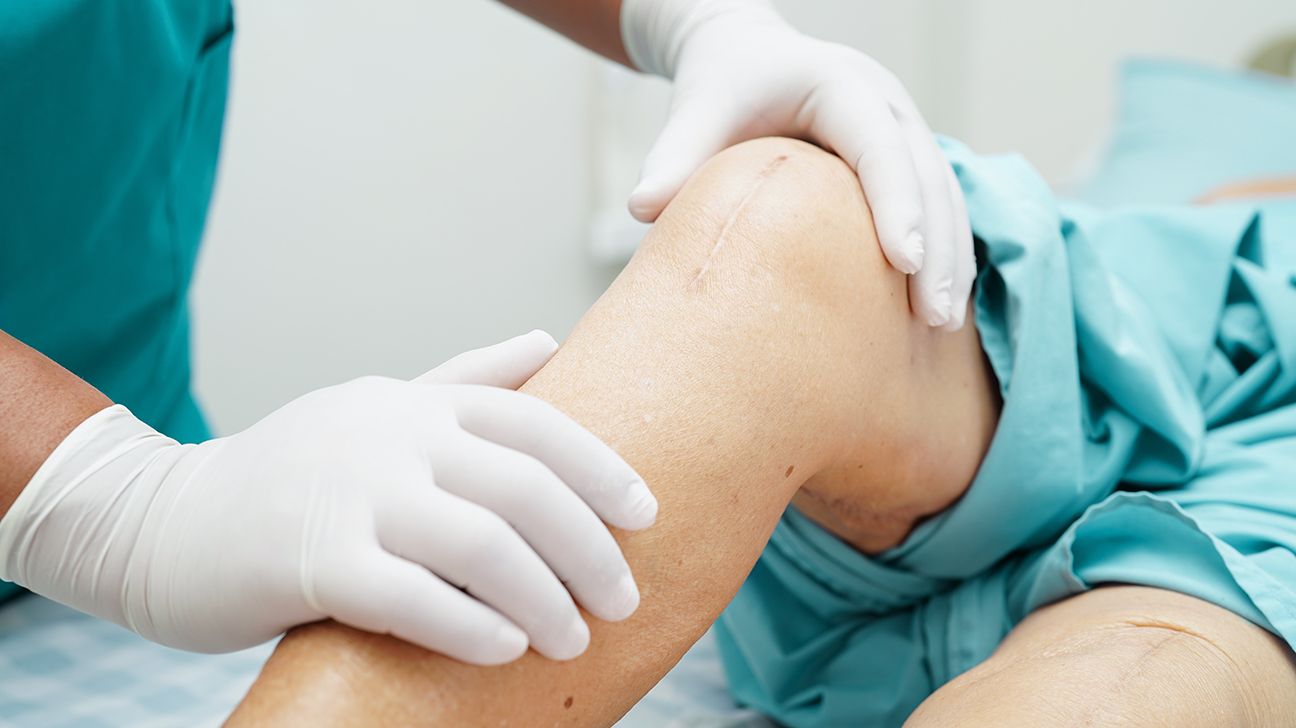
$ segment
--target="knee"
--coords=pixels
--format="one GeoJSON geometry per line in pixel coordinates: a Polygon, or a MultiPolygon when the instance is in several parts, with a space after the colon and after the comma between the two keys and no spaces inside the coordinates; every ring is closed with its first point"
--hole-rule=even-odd
{"type": "MultiPolygon", "coordinates": [[[[1106,675],[1094,684],[1092,707],[1116,725],[1148,725],[1190,702],[1194,709],[1210,705],[1219,713],[1234,716],[1235,725],[1263,726],[1262,713],[1241,665],[1235,660],[1228,647],[1176,620],[1151,619],[1136,617],[1080,632],[1059,647],[1067,660],[1077,667],[1088,666],[1095,675],[1106,675]]],[[[1186,714],[1181,717],[1186,722],[1191,717],[1186,714]]]]}
{"type": "Polygon", "coordinates": [[[687,200],[697,196],[724,196],[724,190],[741,196],[753,191],[762,196],[764,206],[775,206],[774,201],[780,199],[804,213],[828,213],[838,218],[848,207],[867,216],[867,209],[858,180],[847,164],[835,155],[806,142],[785,137],[765,137],[744,142],[725,149],[706,162],[690,180],[680,195],[687,200]]]}
{"type": "Polygon", "coordinates": [[[973,726],[1032,725],[1081,726],[1216,725],[1196,722],[1194,715],[1230,716],[1227,725],[1262,726],[1258,712],[1225,656],[1198,635],[1175,628],[1112,623],[1071,633],[1058,641],[1039,645],[1032,655],[995,656],[935,691],[905,723],[905,728],[951,725],[973,726]]]}
{"type": "Polygon", "coordinates": [[[1136,586],[1109,586],[1069,598],[1032,614],[1014,630],[991,658],[942,687],[915,713],[908,726],[940,725],[952,715],[976,716],[959,725],[1049,724],[1060,725],[1229,725],[1262,727],[1284,725],[1293,708],[1293,666],[1286,648],[1261,629],[1219,607],[1173,592],[1136,586]]]}
{"type": "Polygon", "coordinates": [[[663,243],[670,249],[657,251],[675,258],[694,288],[728,285],[736,274],[749,282],[754,275],[771,279],[819,297],[853,297],[863,290],[878,292],[879,286],[860,285],[875,280],[903,305],[905,278],[886,265],[877,242],[872,219],[856,176],[840,158],[810,144],[789,138],[762,138],[741,143],[716,155],[699,169],[663,213],[645,246],[663,243]]]}

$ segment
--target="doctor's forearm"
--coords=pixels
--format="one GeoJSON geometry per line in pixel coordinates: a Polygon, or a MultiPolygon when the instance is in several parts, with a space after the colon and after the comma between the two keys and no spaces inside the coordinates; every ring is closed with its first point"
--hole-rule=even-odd
{"type": "Polygon", "coordinates": [[[621,0],[500,0],[505,4],[562,34],[585,47],[623,65],[630,65],[630,61],[623,44],[620,27],[621,0]]]}
{"type": "Polygon", "coordinates": [[[93,387],[38,352],[0,330],[0,518],[4,515],[44,460],[76,426],[95,413],[111,405],[111,401],[93,387]]]}

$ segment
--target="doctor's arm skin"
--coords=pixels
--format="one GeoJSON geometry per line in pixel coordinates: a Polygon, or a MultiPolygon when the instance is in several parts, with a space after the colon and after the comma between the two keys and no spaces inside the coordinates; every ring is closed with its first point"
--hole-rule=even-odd
{"type": "Polygon", "coordinates": [[[63,439],[85,419],[111,405],[111,401],[96,389],[38,352],[0,330],[0,518],[5,514],[39,467],[63,439]]]}
{"type": "Polygon", "coordinates": [[[609,59],[623,65],[630,66],[631,62],[623,44],[620,21],[622,0],[501,0],[503,4],[543,24],[569,38],[573,41],[609,59]]]}
{"type": "MultiPolygon", "coordinates": [[[[623,623],[592,622],[590,651],[570,663],[551,662],[532,654],[501,668],[473,668],[390,639],[323,622],[288,633],[231,725],[319,724],[324,725],[610,725],[652,687],[708,626],[737,589],[789,500],[864,551],[881,550],[901,540],[919,517],[942,508],[963,493],[980,460],[998,415],[993,385],[972,326],[951,334],[931,330],[908,314],[904,277],[888,267],[870,237],[872,226],[857,183],[841,161],[798,141],[767,139],[741,144],[708,162],[664,213],[627,269],[579,324],[565,346],[523,389],[555,404],[612,445],[644,476],[661,503],[655,527],[618,537],[642,590],[640,610],[623,623]]],[[[1179,726],[1264,726],[1289,713],[1274,708],[1293,681],[1284,645],[1238,617],[1188,597],[1142,588],[1104,588],[1040,611],[1021,624],[992,658],[938,692],[915,714],[912,726],[1072,725],[1103,704],[1135,717],[1139,708],[1182,719],[1179,726]],[[1124,693],[1125,675],[1141,679],[1142,693],[1124,693]],[[1204,645],[1189,633],[1209,641],[1218,659],[1200,661],[1204,645]],[[1256,706],[1248,721],[1231,720],[1241,704],[1256,706]],[[1057,656],[1042,645],[1071,645],[1057,656]]]]}

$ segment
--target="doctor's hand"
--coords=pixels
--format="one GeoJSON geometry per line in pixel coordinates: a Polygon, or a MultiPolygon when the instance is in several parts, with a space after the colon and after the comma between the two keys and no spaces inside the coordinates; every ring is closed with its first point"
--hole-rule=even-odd
{"type": "Polygon", "coordinates": [[[644,223],[654,220],[695,169],[721,149],[747,139],[776,135],[804,138],[832,150],[855,169],[872,210],[882,250],[895,269],[911,274],[910,295],[912,310],[930,325],[961,328],[976,267],[962,192],[946,159],[902,83],[873,59],[848,47],[807,37],[785,23],[766,0],[623,0],[621,19],[623,39],[629,57],[640,69],[674,80],[672,104],[666,125],[645,160],[641,181],[628,201],[632,214],[644,223]]]}
{"type": "Polygon", "coordinates": [[[550,658],[569,659],[585,651],[590,634],[571,597],[600,619],[622,620],[636,609],[640,595],[618,545],[601,520],[625,529],[643,529],[654,521],[657,503],[637,474],[606,445],[552,406],[514,390],[547,361],[558,345],[539,331],[460,355],[412,382],[370,377],[304,395],[239,434],[193,446],[179,445],[142,424],[120,405],[103,410],[78,427],[50,456],[0,525],[4,577],[58,601],[119,623],[159,643],[199,651],[228,651],[260,643],[298,624],[329,618],[366,630],[389,634],[467,662],[490,665],[512,661],[530,646],[550,658]]]}

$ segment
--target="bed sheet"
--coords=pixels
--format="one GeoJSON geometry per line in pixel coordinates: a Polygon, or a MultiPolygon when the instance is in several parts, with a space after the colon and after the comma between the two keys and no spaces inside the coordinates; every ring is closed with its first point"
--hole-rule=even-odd
{"type": "MultiPolygon", "coordinates": [[[[225,655],[208,655],[183,652],[151,643],[120,627],[36,596],[23,596],[0,607],[0,726],[52,728],[218,726],[240,700],[273,648],[273,643],[225,655]]],[[[773,726],[753,712],[736,708],[730,699],[712,637],[709,633],[674,670],[617,725],[621,728],[759,728],[773,726]]]]}

